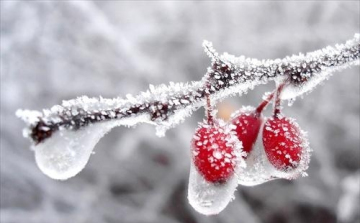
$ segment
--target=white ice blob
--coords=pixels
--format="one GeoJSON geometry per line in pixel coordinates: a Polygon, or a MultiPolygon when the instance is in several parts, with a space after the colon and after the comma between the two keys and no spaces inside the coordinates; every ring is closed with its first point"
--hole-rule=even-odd
{"type": "Polygon", "coordinates": [[[273,169],[267,158],[263,147],[262,136],[262,131],[264,124],[265,120],[264,119],[262,125],[260,128],[258,136],[256,141],[252,150],[248,155],[245,161],[246,163],[246,168],[240,170],[238,177],[238,184],[245,186],[253,186],[261,184],[277,178],[272,175],[273,169]]]}
{"type": "Polygon", "coordinates": [[[52,136],[39,144],[33,147],[35,154],[36,163],[42,172],[51,178],[59,180],[65,180],[74,176],[80,172],[86,165],[90,157],[95,146],[102,137],[114,127],[122,125],[131,126],[142,120],[141,118],[135,121],[130,118],[126,119],[113,121],[106,121],[101,123],[93,124],[78,130],[73,131],[73,130],[64,129],[54,132],[52,136]]]}
{"type": "Polygon", "coordinates": [[[96,144],[110,129],[114,127],[114,123],[110,122],[94,124],[86,128],[77,131],[65,130],[55,132],[52,137],[34,147],[36,163],[42,172],[51,178],[59,180],[65,180],[76,175],[78,173],[85,167],[96,144]]]}
{"type": "Polygon", "coordinates": [[[238,184],[236,173],[229,179],[224,183],[220,184],[216,184],[206,181],[203,177],[197,170],[193,163],[192,165],[191,163],[189,184],[188,191],[188,199],[191,206],[197,211],[202,214],[207,215],[214,215],[219,213],[227,206],[230,201],[234,199],[234,192],[238,184]]]}

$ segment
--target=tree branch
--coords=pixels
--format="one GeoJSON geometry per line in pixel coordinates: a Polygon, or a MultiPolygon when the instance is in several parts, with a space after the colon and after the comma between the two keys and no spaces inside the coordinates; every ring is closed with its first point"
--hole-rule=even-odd
{"type": "Polygon", "coordinates": [[[290,85],[282,94],[282,99],[289,99],[309,91],[316,85],[335,71],[341,70],[353,65],[359,65],[360,55],[360,35],[356,34],[354,38],[343,44],[325,48],[305,55],[300,55],[273,60],[260,60],[241,57],[235,57],[226,53],[220,56],[213,49],[211,43],[204,41],[205,50],[212,60],[211,67],[208,68],[207,73],[201,81],[189,83],[171,83],[167,86],[163,85],[156,87],[151,85],[149,90],[141,93],[135,97],[127,94],[126,99],[117,98],[111,99],[80,97],[73,100],[63,101],[62,105],[57,105],[48,110],[41,112],[25,110],[17,110],[17,116],[21,118],[28,124],[28,128],[24,131],[24,136],[29,137],[34,143],[38,144],[51,137],[54,132],[64,129],[75,130],[97,123],[112,120],[130,120],[125,124],[131,126],[142,122],[156,125],[160,134],[167,129],[173,127],[181,122],[194,111],[206,104],[206,94],[210,95],[212,101],[222,100],[230,96],[243,93],[259,84],[265,84],[272,80],[280,81],[287,77],[290,81],[290,85]],[[206,76],[211,86],[211,88],[205,88],[206,76]]]}

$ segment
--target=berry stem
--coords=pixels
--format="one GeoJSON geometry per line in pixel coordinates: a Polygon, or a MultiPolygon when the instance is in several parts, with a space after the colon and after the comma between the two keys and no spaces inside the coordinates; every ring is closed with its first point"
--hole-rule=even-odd
{"type": "Polygon", "coordinates": [[[210,90],[209,92],[210,87],[209,76],[207,77],[206,86],[205,94],[206,100],[206,107],[205,107],[207,119],[208,124],[213,125],[213,115],[212,113],[213,111],[210,99],[210,90]]]}
{"type": "Polygon", "coordinates": [[[279,118],[279,116],[281,113],[281,100],[280,96],[283,89],[286,83],[286,81],[284,81],[284,82],[280,84],[277,88],[275,92],[276,92],[275,99],[273,115],[274,118],[279,118]]]}
{"type": "Polygon", "coordinates": [[[255,112],[257,117],[259,117],[262,112],[266,107],[268,104],[272,99],[276,91],[273,91],[266,99],[262,101],[256,109],[255,112]]]}

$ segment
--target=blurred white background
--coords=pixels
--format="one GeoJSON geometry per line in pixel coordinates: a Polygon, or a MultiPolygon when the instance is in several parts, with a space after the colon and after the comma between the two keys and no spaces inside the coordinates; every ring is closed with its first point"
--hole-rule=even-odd
{"type": "MultiPolygon", "coordinates": [[[[166,138],[155,137],[153,126],[141,125],[133,129],[117,128],[103,138],[96,147],[88,165],[78,176],[66,181],[55,181],[42,174],[35,164],[29,141],[21,137],[24,124],[14,116],[16,109],[21,108],[40,110],[81,95],[111,97],[123,96],[128,93],[136,94],[152,84],[198,80],[203,76],[210,62],[200,45],[204,39],[211,40],[218,51],[262,59],[273,59],[311,51],[344,42],[360,31],[360,1],[302,2],[265,2],[208,1],[203,2],[159,1],[144,2],[108,1],[60,1],[1,1],[1,205],[0,214],[2,223],[56,223],[60,222],[89,223],[173,223],[177,222],[192,223],[244,222],[248,223],[319,222],[328,223],[335,222],[354,223],[360,221],[359,190],[360,186],[359,97],[359,67],[355,67],[336,74],[302,99],[298,99],[293,106],[285,108],[285,114],[297,119],[302,128],[308,132],[311,146],[314,151],[307,177],[292,181],[278,180],[253,187],[239,186],[235,199],[220,215],[209,217],[202,216],[191,208],[187,201],[187,187],[190,161],[189,154],[190,141],[198,122],[204,117],[202,108],[184,123],[167,132],[166,138]]],[[[237,109],[242,105],[257,105],[263,93],[274,88],[273,83],[259,87],[240,98],[235,96],[219,107],[223,110],[237,109]]]]}

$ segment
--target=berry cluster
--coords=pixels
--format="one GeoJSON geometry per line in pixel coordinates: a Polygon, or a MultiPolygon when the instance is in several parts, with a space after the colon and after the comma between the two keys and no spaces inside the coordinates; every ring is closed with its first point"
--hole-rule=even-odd
{"type": "MultiPolygon", "coordinates": [[[[247,109],[241,110],[235,113],[229,123],[233,128],[233,132],[242,143],[242,153],[241,158],[245,159],[252,153],[256,141],[260,132],[262,133],[262,141],[264,150],[268,160],[276,170],[286,172],[290,172],[296,169],[299,165],[302,159],[306,145],[306,141],[305,137],[297,123],[292,119],[284,116],[281,112],[281,105],[280,94],[285,84],[280,84],[276,91],[271,94],[255,109],[247,109]],[[262,115],[263,110],[274,97],[275,94],[273,117],[265,118],[262,115]]],[[[193,161],[197,169],[207,182],[216,183],[225,183],[229,178],[233,176],[237,162],[240,158],[234,151],[232,144],[227,141],[228,136],[224,133],[224,128],[217,125],[217,120],[208,112],[208,120],[200,125],[196,132],[192,143],[193,157],[193,161]]],[[[206,109],[211,110],[209,103],[206,109]]]]}
{"type": "Polygon", "coordinates": [[[244,107],[233,114],[231,120],[227,123],[214,117],[209,94],[207,98],[206,112],[207,118],[196,131],[192,141],[192,161],[189,185],[189,202],[199,212],[207,215],[216,214],[223,210],[231,200],[238,184],[247,185],[256,185],[274,179],[280,178],[293,179],[304,173],[308,166],[309,154],[306,136],[294,120],[284,116],[281,112],[281,92],[286,85],[285,81],[256,108],[250,107],[244,107]],[[272,117],[263,117],[262,112],[273,99],[274,105],[272,117]]]}

